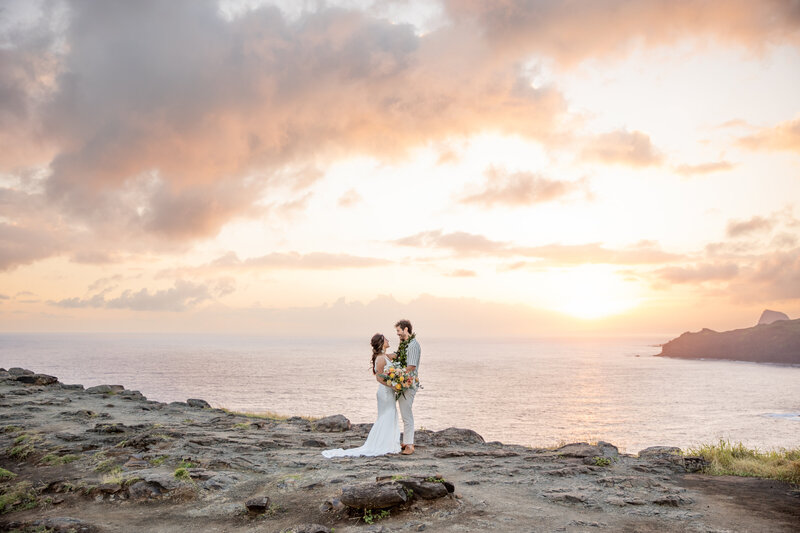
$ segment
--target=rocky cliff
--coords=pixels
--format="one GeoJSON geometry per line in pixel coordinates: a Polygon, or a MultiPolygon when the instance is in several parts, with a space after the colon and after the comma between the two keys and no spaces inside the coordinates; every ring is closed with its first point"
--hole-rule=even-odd
{"type": "Polygon", "coordinates": [[[751,531],[790,532],[800,521],[800,499],[786,483],[737,477],[734,484],[693,472],[703,465],[701,459],[684,457],[676,447],[652,447],[629,456],[606,442],[569,444],[542,448],[487,442],[471,429],[419,430],[415,455],[324,460],[321,449],[362,445],[371,425],[351,423],[341,414],[316,421],[298,417],[250,416],[214,408],[199,398],[169,404],[147,399],[140,393],[115,384],[89,387],[62,384],[54,377],[16,368],[0,371],[0,531],[39,532],[244,532],[345,533],[523,531],[639,531],[644,532],[751,531]]]}
{"type": "Polygon", "coordinates": [[[781,320],[748,328],[722,332],[705,329],[699,332],[687,332],[663,345],[660,356],[696,359],[720,359],[783,364],[800,364],[800,319],[794,320],[781,320]]]}
{"type": "Polygon", "coordinates": [[[757,325],[766,324],[770,324],[777,321],[782,320],[790,320],[789,316],[782,312],[767,309],[763,311],[757,325]]]}

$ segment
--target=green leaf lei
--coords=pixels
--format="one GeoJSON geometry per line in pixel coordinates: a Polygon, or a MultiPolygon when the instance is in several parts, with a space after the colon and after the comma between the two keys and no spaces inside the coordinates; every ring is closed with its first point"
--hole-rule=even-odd
{"type": "Polygon", "coordinates": [[[401,341],[398,347],[395,360],[399,362],[403,367],[407,367],[407,353],[406,353],[408,345],[415,337],[415,334],[411,334],[406,340],[401,341]]]}

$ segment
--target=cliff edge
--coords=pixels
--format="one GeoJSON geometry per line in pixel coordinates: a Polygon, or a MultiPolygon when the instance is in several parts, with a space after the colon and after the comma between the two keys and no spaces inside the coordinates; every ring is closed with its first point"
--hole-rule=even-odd
{"type": "Polygon", "coordinates": [[[793,320],[779,320],[766,324],[760,324],[753,327],[722,332],[705,329],[699,332],[687,332],[663,345],[659,356],[693,359],[720,359],[768,363],[791,364],[795,365],[800,364],[800,319],[793,320]]]}

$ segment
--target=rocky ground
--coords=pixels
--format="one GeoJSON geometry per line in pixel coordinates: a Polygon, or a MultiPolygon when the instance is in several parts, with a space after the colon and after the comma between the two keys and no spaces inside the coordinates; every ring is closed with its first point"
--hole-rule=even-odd
{"type": "Polygon", "coordinates": [[[9,472],[0,471],[0,530],[113,532],[240,531],[350,532],[405,531],[553,531],[788,532],[800,529],[800,492],[792,485],[760,479],[713,477],[691,472],[702,466],[699,461],[682,457],[675,448],[651,447],[635,455],[621,455],[613,445],[577,443],[547,450],[488,442],[469,429],[417,432],[417,452],[412,456],[324,459],[321,449],[360,446],[369,431],[369,425],[352,425],[341,415],[319,420],[254,418],[215,409],[198,399],[168,404],[150,400],[121,386],[84,387],[59,383],[55,378],[20,369],[0,370],[0,467],[9,472]]]}

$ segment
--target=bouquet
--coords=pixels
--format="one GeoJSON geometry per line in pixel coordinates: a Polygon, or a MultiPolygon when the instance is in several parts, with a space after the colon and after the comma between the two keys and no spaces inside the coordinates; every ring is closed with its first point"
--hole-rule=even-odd
{"type": "Polygon", "coordinates": [[[393,361],[385,366],[384,370],[379,376],[394,390],[396,400],[401,396],[405,397],[405,391],[419,387],[419,381],[415,372],[409,372],[399,361],[393,361]]]}

